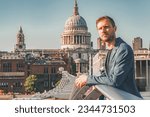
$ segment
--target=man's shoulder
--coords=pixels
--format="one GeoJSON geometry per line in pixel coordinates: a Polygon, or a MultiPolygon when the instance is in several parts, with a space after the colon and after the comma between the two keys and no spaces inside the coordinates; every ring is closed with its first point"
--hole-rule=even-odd
{"type": "Polygon", "coordinates": [[[128,51],[128,49],[131,50],[132,50],[131,46],[124,41],[124,40],[119,37],[118,39],[117,37],[117,41],[119,42],[117,42],[119,47],[126,50],[127,49],[128,51]]]}
{"type": "Polygon", "coordinates": [[[118,41],[118,48],[120,52],[123,51],[127,53],[133,53],[133,51],[130,45],[129,45],[124,41],[122,40],[124,39],[119,38],[118,41]]]}

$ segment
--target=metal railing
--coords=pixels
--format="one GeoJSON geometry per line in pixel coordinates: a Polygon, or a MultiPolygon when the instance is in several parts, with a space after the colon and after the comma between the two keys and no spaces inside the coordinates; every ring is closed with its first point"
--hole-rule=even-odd
{"type": "Polygon", "coordinates": [[[113,100],[142,100],[142,98],[140,98],[134,95],[119,89],[115,88],[111,86],[105,85],[101,85],[89,86],[85,86],[81,88],[76,88],[73,83],[73,88],[69,98],[71,100],[92,100],[101,99],[99,98],[104,97],[104,99],[113,100]]]}
{"type": "Polygon", "coordinates": [[[77,77],[70,74],[66,71],[61,70],[62,75],[62,79],[61,79],[59,84],[53,89],[47,92],[45,92],[41,94],[36,94],[31,98],[29,99],[40,99],[55,98],[59,99],[74,100],[96,100],[101,98],[99,97],[104,97],[104,99],[115,100],[140,100],[142,99],[134,95],[128,93],[119,89],[106,85],[101,85],[89,86],[85,86],[81,88],[77,88],[74,86],[74,82],[76,78],[77,77]]]}
{"type": "Polygon", "coordinates": [[[75,88],[71,95],[70,99],[73,100],[94,100],[98,99],[103,96],[104,96],[104,99],[113,100],[141,100],[143,99],[131,94],[119,89],[106,85],[96,85],[91,87],[87,86],[82,87],[84,88],[79,89],[75,88]]]}

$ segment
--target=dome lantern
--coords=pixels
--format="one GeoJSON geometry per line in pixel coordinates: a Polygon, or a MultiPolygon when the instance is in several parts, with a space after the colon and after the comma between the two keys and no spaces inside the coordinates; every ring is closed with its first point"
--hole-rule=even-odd
{"type": "Polygon", "coordinates": [[[77,0],[75,0],[74,9],[73,15],[74,14],[75,15],[79,15],[78,8],[77,0]]]}

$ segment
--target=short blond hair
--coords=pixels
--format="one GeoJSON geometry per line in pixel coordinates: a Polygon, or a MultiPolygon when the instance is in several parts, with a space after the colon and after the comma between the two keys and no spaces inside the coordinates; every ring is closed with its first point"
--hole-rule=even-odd
{"type": "Polygon", "coordinates": [[[116,26],[114,21],[111,17],[107,16],[103,16],[99,18],[96,20],[96,28],[97,26],[97,25],[100,21],[105,19],[109,20],[109,21],[112,25],[114,28],[116,26]]]}

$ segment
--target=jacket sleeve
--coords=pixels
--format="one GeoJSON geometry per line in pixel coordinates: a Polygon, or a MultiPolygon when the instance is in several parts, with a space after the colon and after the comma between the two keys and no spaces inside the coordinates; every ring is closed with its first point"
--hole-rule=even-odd
{"type": "Polygon", "coordinates": [[[126,46],[124,45],[123,47],[119,47],[117,51],[116,55],[115,59],[116,58],[113,69],[111,70],[111,74],[109,75],[103,75],[105,74],[98,76],[89,76],[87,82],[87,84],[94,85],[100,84],[104,84],[113,86],[117,87],[121,85],[126,79],[128,74],[133,73],[134,69],[134,58],[132,49],[128,46],[126,44],[126,46]]]}

